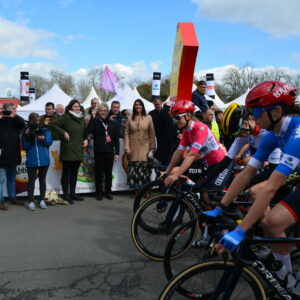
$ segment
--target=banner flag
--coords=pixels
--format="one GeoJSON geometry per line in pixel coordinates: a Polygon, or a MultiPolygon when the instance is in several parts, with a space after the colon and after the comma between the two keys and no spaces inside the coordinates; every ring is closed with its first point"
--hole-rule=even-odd
{"type": "Polygon", "coordinates": [[[102,80],[100,85],[100,89],[106,90],[114,93],[118,95],[119,100],[122,100],[123,98],[121,94],[121,90],[119,86],[119,84],[116,77],[110,70],[108,67],[109,66],[106,66],[103,73],[102,80]]]}

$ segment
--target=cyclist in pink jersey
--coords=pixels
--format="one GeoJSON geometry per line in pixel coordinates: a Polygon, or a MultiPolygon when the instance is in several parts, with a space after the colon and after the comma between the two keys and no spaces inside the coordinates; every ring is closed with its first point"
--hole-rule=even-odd
{"type": "Polygon", "coordinates": [[[171,186],[179,177],[185,173],[195,160],[199,156],[206,161],[209,169],[218,162],[222,161],[226,154],[226,149],[216,138],[209,128],[204,123],[193,121],[193,112],[196,110],[194,105],[191,101],[185,100],[177,101],[171,109],[170,114],[174,119],[179,129],[184,129],[180,143],[177,149],[174,153],[170,162],[165,172],[162,172],[162,176],[167,173],[170,173],[180,160],[183,152],[187,147],[190,150],[188,154],[184,159],[179,168],[177,168],[174,174],[167,177],[164,182],[166,186],[171,186]]]}

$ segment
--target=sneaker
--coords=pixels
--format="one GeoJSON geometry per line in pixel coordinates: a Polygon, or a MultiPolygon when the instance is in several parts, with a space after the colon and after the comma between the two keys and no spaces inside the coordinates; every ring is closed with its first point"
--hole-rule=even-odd
{"type": "Polygon", "coordinates": [[[30,202],[28,206],[28,209],[31,211],[35,211],[36,210],[34,202],[30,202]]]}
{"type": "Polygon", "coordinates": [[[193,241],[192,246],[195,248],[204,248],[208,246],[209,241],[202,238],[201,239],[193,241]]]}
{"type": "Polygon", "coordinates": [[[39,206],[41,207],[39,208],[46,209],[47,207],[47,206],[45,202],[43,201],[45,200],[41,200],[39,206]]]}
{"type": "Polygon", "coordinates": [[[298,295],[296,296],[300,296],[300,281],[297,281],[296,285],[291,289],[293,294],[298,295]]]}

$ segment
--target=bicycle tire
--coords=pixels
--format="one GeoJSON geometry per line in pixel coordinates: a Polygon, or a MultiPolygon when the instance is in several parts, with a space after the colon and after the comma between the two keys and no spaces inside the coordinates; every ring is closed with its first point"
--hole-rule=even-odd
{"type": "Polygon", "coordinates": [[[154,188],[158,187],[158,192],[162,194],[163,192],[164,194],[164,185],[162,181],[160,180],[153,180],[155,181],[151,181],[142,186],[134,200],[133,205],[133,212],[135,213],[140,205],[146,201],[148,199],[144,200],[143,199],[147,191],[153,191],[154,188]]]}
{"type": "Polygon", "coordinates": [[[198,225],[198,218],[195,219],[182,225],[177,230],[173,232],[168,242],[167,246],[165,250],[163,264],[165,275],[168,281],[176,274],[177,274],[189,266],[200,262],[203,258],[204,253],[200,253],[202,249],[206,253],[206,248],[191,248],[193,242],[199,232],[201,236],[201,231],[198,225]]]}
{"type": "Polygon", "coordinates": [[[162,229],[161,227],[170,206],[176,198],[176,195],[168,194],[161,195],[155,196],[142,204],[134,215],[131,225],[131,234],[132,240],[137,249],[145,256],[151,259],[160,261],[164,259],[164,254],[168,239],[171,233],[182,224],[194,219],[197,217],[196,211],[190,202],[185,199],[181,200],[177,211],[172,222],[171,227],[166,230],[162,229]],[[165,210],[158,210],[158,206],[163,200],[166,206],[165,210]],[[183,213],[182,217],[177,212],[179,211],[183,213]],[[149,214],[150,220],[147,219],[149,214]],[[153,244],[153,247],[150,245],[153,244]]]}
{"type": "MultiPolygon", "coordinates": [[[[159,298],[160,300],[189,298],[194,299],[210,299],[216,287],[223,272],[231,272],[234,267],[234,262],[229,262],[225,263],[224,261],[216,260],[206,261],[188,268],[171,280],[162,292],[159,298]],[[184,284],[184,290],[186,291],[189,281],[198,279],[195,287],[187,293],[182,293],[182,287],[184,284]]],[[[267,298],[264,288],[260,281],[259,277],[248,268],[244,267],[238,282],[230,299],[236,299],[240,300],[249,299],[266,300],[267,298]]]]}

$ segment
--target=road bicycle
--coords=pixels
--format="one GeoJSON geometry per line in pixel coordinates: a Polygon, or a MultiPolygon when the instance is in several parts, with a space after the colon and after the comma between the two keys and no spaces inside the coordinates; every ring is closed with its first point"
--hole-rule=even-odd
{"type": "MultiPolygon", "coordinates": [[[[254,249],[257,245],[277,243],[300,244],[300,238],[263,238],[257,237],[251,238],[247,237],[240,246],[236,252],[232,253],[232,260],[228,261],[228,255],[223,259],[213,259],[201,262],[190,267],[171,279],[159,297],[160,300],[171,299],[183,299],[187,298],[198,299],[236,299],[240,300],[245,299],[297,299],[287,287],[280,281],[276,277],[275,272],[279,269],[274,267],[281,263],[269,257],[263,259],[256,255],[254,249]]],[[[292,261],[293,267],[297,270],[299,267],[299,252],[292,254],[292,261]]],[[[221,234],[217,233],[216,240],[219,240],[221,234]]]]}

